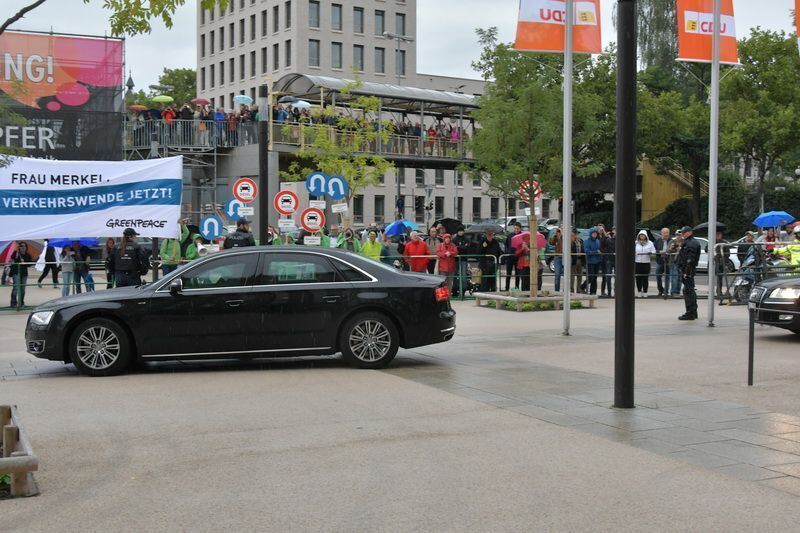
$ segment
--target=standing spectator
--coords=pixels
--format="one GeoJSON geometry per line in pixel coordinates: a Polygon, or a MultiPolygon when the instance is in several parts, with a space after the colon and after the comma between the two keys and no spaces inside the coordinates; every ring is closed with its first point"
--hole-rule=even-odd
{"type": "Polygon", "coordinates": [[[123,240],[113,256],[112,264],[115,275],[114,274],[116,287],[140,286],[142,282],[142,276],[146,274],[148,269],[148,263],[142,250],[136,241],[139,234],[132,228],[126,228],[123,233],[123,240]]]}
{"type": "Polygon", "coordinates": [[[740,264],[743,264],[753,248],[757,245],[754,244],[754,235],[752,231],[747,231],[744,238],[744,241],[737,246],[737,257],[740,264]]]}
{"type": "Polygon", "coordinates": [[[583,272],[584,256],[583,243],[579,236],[577,229],[573,227],[571,238],[571,262],[572,268],[570,284],[570,288],[571,292],[585,292],[583,288],[583,272]]]}
{"type": "Polygon", "coordinates": [[[361,255],[362,255],[375,261],[380,261],[383,247],[381,243],[377,239],[377,232],[373,230],[368,231],[367,241],[361,246],[361,255]]]}
{"type": "Polygon", "coordinates": [[[597,228],[592,228],[590,235],[584,242],[584,248],[586,256],[587,268],[587,287],[589,294],[596,295],[597,289],[597,277],[600,271],[600,267],[602,260],[600,249],[601,245],[599,237],[599,232],[597,228]]]}
{"type": "Polygon", "coordinates": [[[601,285],[601,296],[605,295],[612,298],[612,285],[615,268],[615,264],[616,256],[615,251],[616,247],[615,228],[612,227],[603,240],[602,246],[603,260],[602,267],[603,277],[601,285]]]}
{"type": "Polygon", "coordinates": [[[62,271],[62,290],[61,294],[63,298],[70,294],[72,288],[74,271],[75,265],[74,252],[71,247],[68,245],[62,248],[60,260],[62,271]]]}
{"type": "Polygon", "coordinates": [[[660,231],[660,237],[656,239],[654,246],[656,253],[656,278],[658,291],[658,295],[667,298],[670,291],[669,253],[670,246],[672,241],[669,228],[665,227],[660,231]]]}
{"type": "MultiPolygon", "coordinates": [[[[728,265],[730,254],[730,249],[729,242],[725,240],[722,231],[718,230],[716,233],[716,245],[713,251],[715,258],[715,267],[717,296],[721,299],[723,295],[723,284],[729,289],[729,283],[727,283],[728,265]]],[[[730,293],[728,289],[728,295],[730,298],[730,293]]]]}
{"type": "Polygon", "coordinates": [[[636,286],[639,293],[638,297],[643,298],[647,298],[649,280],[649,276],[651,269],[651,256],[656,253],[654,245],[648,238],[646,231],[642,230],[638,234],[635,246],[635,266],[636,286]]]}
{"type": "Polygon", "coordinates": [[[767,243],[765,247],[765,251],[769,254],[775,251],[776,246],[777,245],[773,244],[779,241],[774,228],[768,228],[765,235],[762,235],[758,240],[759,243],[767,243]]]}
{"type": "Polygon", "coordinates": [[[20,241],[17,246],[17,250],[12,253],[11,258],[11,268],[10,273],[13,280],[13,286],[11,294],[10,303],[10,307],[24,307],[24,302],[29,269],[32,258],[28,250],[28,244],[24,241],[20,241]]]}
{"type": "Polygon", "coordinates": [[[194,260],[200,257],[200,248],[203,244],[203,240],[201,234],[193,234],[192,237],[192,241],[187,248],[186,253],[186,259],[190,261],[194,260]]]}
{"type": "Polygon", "coordinates": [[[555,292],[560,292],[563,273],[563,236],[561,228],[556,228],[555,231],[549,240],[549,244],[554,247],[555,255],[552,260],[554,268],[555,284],[555,292]]]}
{"type": "Polygon", "coordinates": [[[439,260],[439,274],[446,276],[448,288],[452,291],[455,273],[456,273],[457,263],[458,249],[452,242],[452,238],[449,233],[445,233],[443,237],[443,242],[438,245],[436,253],[439,260]]]}
{"type": "Polygon", "coordinates": [[[529,233],[522,236],[522,242],[520,247],[514,251],[516,262],[516,268],[518,276],[521,278],[521,289],[524,293],[530,291],[530,235],[529,233]]]}
{"type": "Polygon", "coordinates": [[[435,273],[436,269],[436,261],[437,250],[441,240],[439,239],[436,227],[429,228],[428,235],[425,240],[425,243],[428,247],[428,256],[434,256],[428,259],[427,271],[431,274],[435,273]]]}
{"type": "MultiPolygon", "coordinates": [[[[514,248],[512,244],[513,237],[521,233],[522,227],[520,222],[515,221],[513,225],[513,231],[506,237],[505,246],[505,253],[507,256],[505,261],[506,267],[505,290],[506,292],[510,291],[511,279],[517,264],[519,262],[514,248]]],[[[515,286],[518,290],[520,287],[520,280],[521,274],[517,269],[515,279],[515,286]]]]}
{"type": "Polygon", "coordinates": [[[537,275],[537,290],[542,291],[544,270],[546,266],[546,261],[545,263],[547,241],[546,237],[538,231],[534,234],[536,235],[537,257],[538,262],[537,275]]]}
{"type": "Polygon", "coordinates": [[[412,272],[427,273],[428,260],[425,256],[428,252],[428,247],[422,240],[418,232],[412,231],[410,235],[411,238],[410,242],[406,243],[402,252],[404,257],[412,272]]]}
{"type": "Polygon", "coordinates": [[[181,244],[189,235],[189,231],[187,226],[179,222],[180,231],[180,235],[179,239],[164,239],[160,247],[159,254],[161,261],[161,266],[163,277],[177,269],[182,259],[181,248],[181,244]]]}
{"type": "Polygon", "coordinates": [[[344,232],[339,234],[337,241],[337,248],[338,248],[357,254],[361,254],[361,244],[359,240],[355,238],[353,230],[347,227],[344,232]]]}
{"type": "Polygon", "coordinates": [[[459,255],[457,258],[457,274],[456,293],[460,295],[463,290],[464,281],[467,275],[468,263],[468,259],[462,256],[468,255],[472,252],[470,243],[465,236],[465,229],[463,225],[458,225],[457,232],[453,240],[453,244],[457,247],[459,255]]]}
{"type": "Polygon", "coordinates": [[[695,320],[698,318],[697,309],[698,311],[694,277],[695,275],[701,253],[701,246],[699,242],[693,238],[693,231],[691,227],[685,226],[681,231],[683,241],[678,258],[678,266],[681,271],[684,288],[684,296],[686,312],[678,318],[681,320],[695,320]]]}
{"type": "Polygon", "coordinates": [[[110,289],[114,287],[114,272],[112,268],[113,257],[116,252],[115,242],[113,238],[108,238],[103,249],[103,255],[104,267],[107,279],[106,289],[110,289]]]}
{"type": "Polygon", "coordinates": [[[38,279],[38,287],[42,288],[42,281],[46,278],[48,274],[51,274],[54,288],[58,288],[58,275],[59,267],[56,256],[55,249],[50,243],[49,240],[44,240],[44,258],[45,264],[44,269],[38,279]]]}
{"type": "Polygon", "coordinates": [[[216,146],[220,146],[227,145],[225,134],[225,124],[226,116],[223,108],[219,107],[213,115],[214,127],[214,137],[213,141],[216,146]]]}
{"type": "Polygon", "coordinates": [[[95,290],[93,278],[90,271],[91,251],[87,246],[81,244],[77,241],[73,241],[72,247],[75,254],[75,268],[73,277],[75,284],[75,293],[81,293],[81,280],[85,285],[87,293],[95,290]]]}
{"type": "Polygon", "coordinates": [[[482,274],[482,289],[488,292],[497,292],[497,286],[496,279],[498,262],[502,252],[499,242],[494,238],[495,234],[492,230],[487,230],[484,238],[481,242],[479,250],[482,256],[480,259],[479,264],[482,274]]]}
{"type": "Polygon", "coordinates": [[[671,296],[677,296],[681,293],[682,278],[677,260],[683,241],[680,231],[679,229],[671,243],[669,253],[669,270],[671,279],[670,282],[670,291],[671,296]]]}
{"type": "Polygon", "coordinates": [[[393,253],[396,253],[392,239],[392,236],[383,233],[383,243],[381,250],[380,261],[388,265],[399,267],[400,264],[395,254],[393,257],[393,253]]]}

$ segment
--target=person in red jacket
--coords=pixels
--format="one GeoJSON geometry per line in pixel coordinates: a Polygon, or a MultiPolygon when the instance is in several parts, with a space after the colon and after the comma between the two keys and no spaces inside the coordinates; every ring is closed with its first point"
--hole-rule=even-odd
{"type": "Polygon", "coordinates": [[[524,292],[530,291],[530,235],[528,233],[522,237],[522,245],[514,251],[517,258],[516,266],[516,270],[521,279],[521,290],[524,292]]]}
{"type": "Polygon", "coordinates": [[[403,253],[406,262],[409,266],[412,272],[427,273],[428,258],[426,256],[428,253],[428,247],[426,243],[420,239],[419,233],[413,230],[410,235],[412,240],[406,244],[403,253]]]}
{"type": "Polygon", "coordinates": [[[436,254],[439,260],[439,274],[446,276],[448,288],[452,290],[454,278],[456,274],[458,249],[452,242],[451,235],[447,233],[443,235],[443,242],[438,245],[436,254]]]}

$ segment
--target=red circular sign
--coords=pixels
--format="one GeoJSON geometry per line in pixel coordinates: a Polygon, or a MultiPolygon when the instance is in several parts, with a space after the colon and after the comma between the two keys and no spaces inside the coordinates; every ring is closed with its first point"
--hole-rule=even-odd
{"type": "Polygon", "coordinates": [[[258,194],[258,188],[254,180],[250,178],[240,178],[235,183],[233,187],[233,195],[238,200],[245,203],[249,203],[255,200],[258,194]]]}
{"type": "Polygon", "coordinates": [[[323,211],[317,208],[307,208],[301,213],[300,220],[301,227],[306,230],[313,233],[319,231],[325,224],[325,216],[323,211]]]}
{"type": "Polygon", "coordinates": [[[534,192],[534,201],[540,200],[542,196],[542,191],[537,181],[524,181],[520,186],[519,191],[520,199],[525,202],[530,203],[530,191],[533,190],[534,192]]]}
{"type": "Polygon", "coordinates": [[[283,215],[292,215],[297,211],[299,204],[298,196],[293,191],[281,191],[275,195],[273,203],[277,212],[283,215]]]}

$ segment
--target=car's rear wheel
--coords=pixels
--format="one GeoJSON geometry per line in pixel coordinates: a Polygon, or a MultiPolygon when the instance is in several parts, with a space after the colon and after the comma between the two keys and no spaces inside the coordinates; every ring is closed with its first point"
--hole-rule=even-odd
{"type": "Polygon", "coordinates": [[[340,348],[345,359],[351,364],[360,368],[372,369],[386,367],[394,358],[399,348],[399,335],[397,329],[391,320],[384,315],[377,313],[364,313],[355,316],[348,320],[343,327],[340,348]]]}
{"type": "Polygon", "coordinates": [[[69,351],[72,362],[80,372],[90,376],[108,376],[120,374],[127,369],[131,361],[131,348],[129,339],[126,333],[120,325],[112,320],[101,318],[95,318],[86,321],[78,325],[70,338],[69,351]]]}

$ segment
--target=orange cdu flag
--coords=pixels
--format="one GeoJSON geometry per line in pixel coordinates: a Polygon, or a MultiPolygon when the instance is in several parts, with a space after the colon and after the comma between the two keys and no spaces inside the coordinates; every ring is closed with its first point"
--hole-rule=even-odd
{"type": "MultiPolygon", "coordinates": [[[[679,60],[693,62],[712,62],[713,33],[714,29],[713,0],[678,0],[679,60]]],[[[722,0],[721,5],[720,44],[720,61],[725,64],[739,64],[734,13],[733,0],[722,0]]]]}
{"type": "MultiPolygon", "coordinates": [[[[514,49],[521,51],[550,52],[564,52],[565,36],[566,5],[565,0],[520,0],[520,6],[516,39],[514,49]]],[[[574,0],[574,16],[573,44],[575,53],[602,53],[600,9],[599,0],[574,0]]]]}

